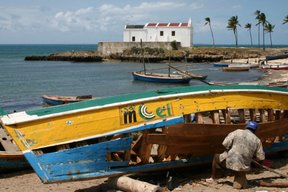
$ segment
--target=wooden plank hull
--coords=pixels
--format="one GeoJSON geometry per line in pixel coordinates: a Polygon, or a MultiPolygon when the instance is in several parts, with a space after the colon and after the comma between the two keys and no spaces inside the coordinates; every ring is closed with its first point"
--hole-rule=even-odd
{"type": "Polygon", "coordinates": [[[261,69],[265,70],[269,69],[274,70],[288,70],[288,64],[284,64],[282,65],[263,65],[262,64],[261,69]]]}
{"type": "Polygon", "coordinates": [[[188,84],[192,78],[193,77],[184,77],[181,75],[177,75],[171,74],[169,77],[168,74],[164,74],[146,73],[146,74],[142,72],[133,72],[132,74],[134,79],[136,80],[148,82],[163,83],[171,83],[188,84]]]}
{"type": "Polygon", "coordinates": [[[42,95],[43,103],[48,105],[51,106],[60,105],[70,103],[78,102],[83,101],[88,99],[92,99],[92,95],[82,96],[56,96],[42,95]]]}
{"type": "Polygon", "coordinates": [[[232,112],[238,115],[238,123],[244,122],[248,118],[253,120],[257,117],[262,120],[264,146],[270,147],[279,144],[275,149],[267,148],[272,151],[287,150],[288,146],[286,141],[288,109],[288,90],[280,88],[255,86],[200,86],[196,88],[188,87],[161,90],[156,92],[149,92],[99,99],[25,112],[14,113],[2,117],[1,120],[4,127],[10,134],[42,181],[46,183],[52,182],[83,179],[105,176],[124,174],[129,172],[148,171],[173,167],[193,165],[209,160],[212,154],[222,150],[221,142],[228,132],[237,128],[243,128],[243,124],[236,125],[229,125],[236,120],[229,116],[232,112]],[[191,121],[191,114],[195,114],[197,123],[182,123],[191,121]],[[207,124],[209,116],[209,122],[215,123],[212,125],[207,124]],[[275,143],[277,136],[279,143],[275,143]],[[220,124],[223,120],[225,125],[220,124]]]}
{"type": "MultiPolygon", "coordinates": [[[[231,108],[251,108],[262,109],[272,108],[286,110],[288,109],[288,90],[284,89],[271,87],[251,86],[231,86],[229,90],[226,86],[199,86],[199,88],[185,87],[176,90],[184,91],[189,90],[197,90],[194,92],[176,92],[174,88],[161,91],[145,93],[144,97],[151,93],[152,97],[121,101],[125,97],[116,97],[86,101],[77,103],[48,108],[41,109],[29,112],[20,112],[7,115],[2,117],[3,126],[8,132],[22,151],[35,149],[59,144],[68,143],[75,140],[79,141],[99,137],[113,135],[117,133],[129,132],[153,128],[156,126],[169,126],[169,125],[183,122],[183,115],[188,114],[213,110],[231,108]],[[111,100],[115,102],[110,104],[111,100]],[[248,90],[249,87],[254,88],[248,90]],[[236,87],[237,89],[230,89],[236,87]],[[246,89],[239,89],[241,87],[246,89]]],[[[135,98],[139,98],[142,95],[134,94],[135,98]]],[[[128,95],[128,100],[133,96],[128,95]]]]}

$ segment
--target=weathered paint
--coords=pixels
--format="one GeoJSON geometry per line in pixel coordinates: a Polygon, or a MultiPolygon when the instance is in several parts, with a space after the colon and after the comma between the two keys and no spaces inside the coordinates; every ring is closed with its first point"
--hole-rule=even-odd
{"type": "Polygon", "coordinates": [[[147,129],[154,127],[156,124],[164,126],[179,122],[183,115],[203,111],[207,111],[230,108],[272,108],[288,110],[288,89],[257,86],[237,86],[221,86],[203,87],[195,88],[187,87],[135,94],[88,101],[56,107],[52,107],[28,112],[22,117],[22,113],[11,114],[3,117],[2,120],[5,128],[22,151],[26,150],[30,150],[42,147],[82,140],[118,133],[147,129]],[[130,112],[130,117],[126,115],[130,112]]]}
{"type": "MultiPolygon", "coordinates": [[[[25,156],[33,167],[36,172],[43,182],[46,183],[93,178],[116,175],[121,175],[133,172],[138,172],[167,169],[175,167],[190,166],[208,163],[210,163],[212,159],[211,155],[207,156],[195,157],[167,162],[156,163],[141,165],[128,165],[128,161],[115,162],[111,161],[109,162],[106,158],[107,152],[110,152],[122,150],[127,150],[131,141],[129,137],[124,139],[106,142],[67,150],[54,152],[41,155],[36,155],[31,151],[25,153],[25,156]]],[[[286,139],[285,141],[273,144],[271,148],[265,149],[266,154],[285,150],[288,150],[288,142],[286,139]]]]}

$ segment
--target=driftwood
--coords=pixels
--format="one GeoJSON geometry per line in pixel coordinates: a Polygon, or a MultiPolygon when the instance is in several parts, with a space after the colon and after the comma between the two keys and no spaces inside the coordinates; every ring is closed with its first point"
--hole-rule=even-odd
{"type": "Polygon", "coordinates": [[[264,165],[262,165],[256,161],[254,160],[252,160],[252,162],[265,169],[269,171],[277,174],[281,176],[281,177],[288,178],[288,175],[284,174],[279,172],[264,165]]]}
{"type": "Polygon", "coordinates": [[[280,182],[281,183],[277,182],[271,182],[273,183],[261,181],[259,183],[260,186],[271,187],[288,187],[288,183],[286,181],[285,183],[283,182],[284,183],[280,182]]]}
{"type": "Polygon", "coordinates": [[[145,182],[133,179],[126,176],[121,176],[123,177],[112,177],[108,179],[108,184],[123,191],[128,192],[160,192],[164,190],[159,186],[150,184],[150,183],[145,182]]]}

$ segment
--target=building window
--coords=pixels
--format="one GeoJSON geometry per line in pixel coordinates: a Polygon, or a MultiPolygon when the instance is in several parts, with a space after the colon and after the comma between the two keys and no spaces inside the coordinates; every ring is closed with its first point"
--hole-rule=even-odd
{"type": "Polygon", "coordinates": [[[164,31],[160,31],[160,36],[164,36],[164,31]]]}
{"type": "Polygon", "coordinates": [[[132,42],[135,42],[135,36],[132,36],[132,42]]]}
{"type": "Polygon", "coordinates": [[[175,31],[172,31],[171,34],[171,36],[175,36],[175,31]]]}

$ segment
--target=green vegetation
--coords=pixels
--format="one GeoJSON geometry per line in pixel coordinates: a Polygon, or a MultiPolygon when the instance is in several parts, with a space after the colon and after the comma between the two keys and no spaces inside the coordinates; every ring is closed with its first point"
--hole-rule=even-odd
{"type": "Polygon", "coordinates": [[[250,36],[251,48],[253,46],[252,33],[251,32],[252,24],[251,23],[247,23],[244,28],[248,29],[250,36]]]}
{"type": "Polygon", "coordinates": [[[236,47],[238,47],[238,33],[237,29],[238,25],[240,27],[242,26],[240,25],[238,20],[238,16],[233,16],[228,20],[228,24],[227,26],[228,30],[232,30],[234,34],[235,38],[236,47]]]}
{"type": "Polygon", "coordinates": [[[272,33],[275,27],[276,26],[269,23],[267,25],[266,23],[264,30],[268,32],[270,37],[270,43],[272,49],[272,33]]]}
{"type": "Polygon", "coordinates": [[[211,33],[213,44],[214,47],[215,45],[214,35],[212,30],[210,17],[206,17],[205,20],[206,21],[204,25],[207,25],[208,23],[210,30],[211,33]]]}

